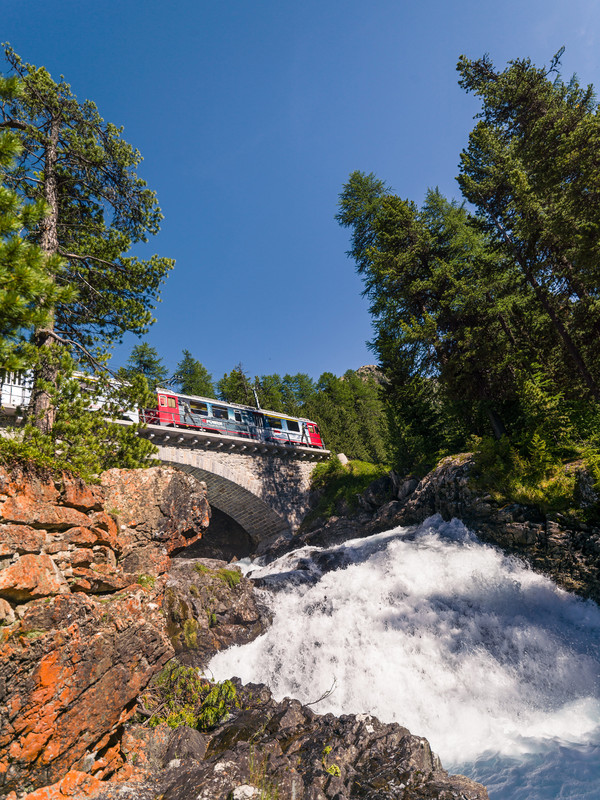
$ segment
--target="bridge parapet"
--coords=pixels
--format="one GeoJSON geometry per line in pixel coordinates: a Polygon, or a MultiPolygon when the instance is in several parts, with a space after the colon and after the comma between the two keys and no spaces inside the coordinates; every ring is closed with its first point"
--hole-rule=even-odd
{"type": "Polygon", "coordinates": [[[139,433],[143,436],[150,439],[159,447],[167,445],[188,448],[244,453],[255,457],[268,456],[279,456],[298,460],[321,461],[326,460],[332,455],[330,451],[294,444],[263,441],[257,441],[239,436],[210,433],[191,429],[149,424],[139,433]]]}

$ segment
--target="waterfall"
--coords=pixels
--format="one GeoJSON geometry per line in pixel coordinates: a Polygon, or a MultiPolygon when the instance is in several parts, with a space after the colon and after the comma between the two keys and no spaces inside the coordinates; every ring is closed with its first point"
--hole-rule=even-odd
{"type": "Polygon", "coordinates": [[[302,548],[266,566],[249,565],[249,571],[271,589],[262,593],[274,615],[273,626],[255,642],[217,654],[209,668],[219,680],[237,674],[242,680],[267,683],[277,700],[289,695],[307,703],[328,695],[313,708],[320,713],[369,713],[386,722],[397,722],[428,739],[447,769],[469,775],[487,785],[492,800],[576,800],[600,797],[600,607],[562,591],[555,584],[492,546],[484,545],[457,520],[447,523],[435,516],[415,529],[399,528],[364,539],[356,539],[332,548],[302,548]]]}

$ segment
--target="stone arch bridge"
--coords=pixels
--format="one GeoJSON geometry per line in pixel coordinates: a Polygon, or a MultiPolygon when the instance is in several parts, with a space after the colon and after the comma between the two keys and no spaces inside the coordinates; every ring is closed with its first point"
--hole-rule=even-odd
{"type": "Polygon", "coordinates": [[[209,502],[217,517],[225,515],[244,531],[249,539],[248,552],[260,552],[279,535],[294,532],[307,512],[310,476],[316,462],[329,459],[330,451],[305,447],[252,441],[236,437],[154,425],[149,425],[141,433],[158,447],[158,457],[162,462],[192,474],[206,483],[209,502]]]}

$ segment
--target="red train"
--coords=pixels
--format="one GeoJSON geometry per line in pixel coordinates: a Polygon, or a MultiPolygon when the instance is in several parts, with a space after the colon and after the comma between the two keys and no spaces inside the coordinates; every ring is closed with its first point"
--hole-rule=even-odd
{"type": "Polygon", "coordinates": [[[146,423],[170,426],[282,444],[325,449],[318,425],[311,420],[292,417],[285,414],[207,398],[183,395],[166,389],[157,388],[157,408],[145,410],[140,416],[146,423]]]}

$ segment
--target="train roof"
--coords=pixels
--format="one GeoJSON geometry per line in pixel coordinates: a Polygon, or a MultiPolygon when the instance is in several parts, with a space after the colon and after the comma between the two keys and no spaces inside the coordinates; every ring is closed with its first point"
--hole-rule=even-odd
{"type": "Polygon", "coordinates": [[[307,418],[297,417],[281,412],[225,401],[214,398],[210,398],[201,396],[187,395],[168,389],[157,387],[156,391],[161,393],[173,395],[179,398],[204,402],[215,403],[215,404],[248,411],[256,412],[258,411],[264,414],[286,419],[297,420],[304,422],[310,422],[317,425],[314,421],[307,418]]]}

